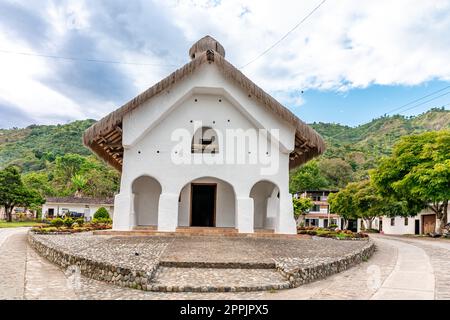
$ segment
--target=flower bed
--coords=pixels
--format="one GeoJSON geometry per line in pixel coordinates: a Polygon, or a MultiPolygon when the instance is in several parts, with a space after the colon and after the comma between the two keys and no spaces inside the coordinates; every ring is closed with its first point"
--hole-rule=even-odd
{"type": "Polygon", "coordinates": [[[330,229],[326,228],[312,227],[297,227],[297,234],[304,234],[322,237],[338,239],[339,240],[344,240],[363,239],[368,238],[368,235],[364,233],[356,233],[349,230],[330,229]]]}
{"type": "Polygon", "coordinates": [[[49,221],[49,222],[38,225],[32,228],[32,232],[39,234],[66,234],[82,232],[98,230],[104,230],[112,228],[112,223],[111,219],[94,219],[90,222],[85,222],[83,218],[77,219],[73,219],[69,217],[64,219],[58,218],[49,221]]]}

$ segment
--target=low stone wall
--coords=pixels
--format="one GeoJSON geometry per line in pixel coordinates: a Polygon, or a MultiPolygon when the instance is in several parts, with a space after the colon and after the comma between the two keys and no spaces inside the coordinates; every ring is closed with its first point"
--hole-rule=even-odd
{"type": "Polygon", "coordinates": [[[279,259],[275,261],[277,270],[289,281],[292,287],[297,287],[304,284],[327,277],[333,274],[341,272],[364,261],[367,261],[373,254],[375,250],[375,245],[372,240],[364,240],[368,243],[362,248],[354,252],[348,254],[338,259],[326,258],[319,258],[303,259],[289,258],[279,259]]]}
{"type": "Polygon", "coordinates": [[[33,232],[28,232],[28,243],[41,255],[50,261],[59,266],[64,270],[73,270],[73,266],[78,267],[82,275],[92,279],[103,281],[116,285],[144,290],[150,289],[150,283],[157,268],[153,268],[153,270],[148,271],[119,267],[118,266],[91,259],[72,253],[64,252],[57,248],[53,247],[48,243],[44,243],[39,240],[33,232]]]}

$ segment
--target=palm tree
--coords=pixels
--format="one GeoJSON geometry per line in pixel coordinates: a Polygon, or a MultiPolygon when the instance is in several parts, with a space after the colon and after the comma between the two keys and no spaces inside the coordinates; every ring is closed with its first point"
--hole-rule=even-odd
{"type": "Polygon", "coordinates": [[[82,193],[86,186],[88,181],[87,178],[80,174],[76,174],[72,176],[71,181],[72,183],[75,187],[76,188],[75,197],[82,197],[82,193]]]}

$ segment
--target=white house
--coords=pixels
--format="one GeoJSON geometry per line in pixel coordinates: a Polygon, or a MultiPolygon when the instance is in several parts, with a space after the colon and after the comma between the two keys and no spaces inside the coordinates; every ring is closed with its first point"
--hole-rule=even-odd
{"type": "Polygon", "coordinates": [[[326,147],[320,135],[251,81],[240,71],[225,60],[225,49],[215,40],[207,35],[194,44],[189,51],[191,61],[86,130],[83,140],[86,146],[121,172],[120,194],[116,195],[114,205],[113,230],[132,230],[139,226],[152,226],[159,231],[176,231],[178,227],[221,227],[233,228],[242,233],[252,233],[257,229],[270,229],[277,233],[296,234],[296,224],[293,217],[292,196],[288,191],[289,170],[322,153],[326,147]]]}
{"type": "Polygon", "coordinates": [[[68,214],[70,214],[75,217],[84,217],[88,221],[92,219],[94,214],[99,208],[104,207],[112,218],[114,211],[114,199],[112,198],[101,199],[80,197],[47,197],[45,203],[42,207],[42,218],[47,218],[62,217],[68,214]]]}
{"type": "Polygon", "coordinates": [[[297,197],[310,198],[313,202],[313,206],[308,213],[298,219],[303,222],[305,226],[315,226],[323,228],[326,228],[332,225],[336,225],[342,229],[344,225],[343,219],[337,214],[330,212],[330,206],[328,202],[328,196],[330,193],[337,192],[336,190],[305,190],[298,194],[297,193],[297,197]]]}
{"type": "MultiPolygon", "coordinates": [[[[429,209],[423,209],[418,215],[411,217],[402,217],[398,216],[394,217],[382,217],[376,218],[373,222],[372,227],[386,234],[394,235],[411,234],[426,234],[439,231],[439,226],[440,222],[435,213],[429,209]]],[[[358,231],[367,228],[366,223],[362,219],[358,219],[358,231]]],[[[450,221],[450,213],[448,213],[447,221],[450,221]]]]}

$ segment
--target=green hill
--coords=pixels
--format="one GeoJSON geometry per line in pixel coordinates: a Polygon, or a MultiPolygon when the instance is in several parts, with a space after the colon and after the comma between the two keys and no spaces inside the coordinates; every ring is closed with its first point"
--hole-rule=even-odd
{"type": "Polygon", "coordinates": [[[376,161],[382,156],[390,154],[393,145],[404,135],[416,134],[428,131],[450,128],[450,110],[435,108],[417,116],[407,117],[399,115],[389,116],[385,116],[375,119],[368,123],[355,127],[344,126],[339,124],[319,123],[310,124],[314,129],[321,134],[326,141],[327,145],[327,150],[321,158],[329,159],[336,158],[342,159],[352,167],[354,174],[353,180],[358,180],[365,176],[368,169],[372,168],[376,165],[376,161]]]}
{"type": "Polygon", "coordinates": [[[73,153],[87,156],[92,154],[82,143],[82,133],[96,121],[94,120],[84,120],[82,121],[77,121],[64,125],[32,125],[22,129],[0,129],[0,168],[13,164],[21,167],[23,172],[37,171],[46,168],[46,161],[53,162],[57,156],[69,153],[73,153]]]}
{"type": "MultiPolygon", "coordinates": [[[[393,145],[401,136],[446,128],[450,128],[450,110],[435,109],[411,118],[398,115],[380,117],[360,126],[352,127],[328,123],[315,123],[311,124],[324,138],[327,143],[327,150],[324,155],[314,162],[328,177],[327,182],[320,187],[327,188],[341,187],[349,181],[360,180],[366,176],[367,170],[374,167],[378,158],[389,154],[393,145]],[[344,174],[345,170],[349,171],[344,174]]],[[[83,146],[81,137],[84,130],[94,123],[94,120],[84,120],[62,125],[33,125],[20,129],[0,129],[0,168],[13,164],[20,166],[23,173],[36,172],[43,172],[52,167],[57,157],[66,154],[73,153],[85,157],[93,154],[87,148],[83,146]]]]}

